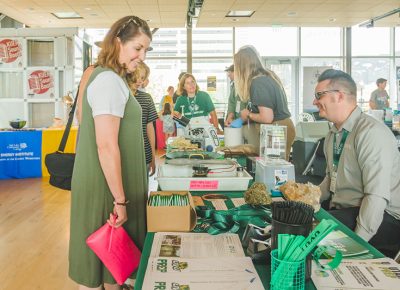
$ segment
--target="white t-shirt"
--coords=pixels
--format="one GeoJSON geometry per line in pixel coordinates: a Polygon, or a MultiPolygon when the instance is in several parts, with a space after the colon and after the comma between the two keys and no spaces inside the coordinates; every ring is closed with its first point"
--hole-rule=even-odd
{"type": "Polygon", "coordinates": [[[124,116],[125,106],[128,100],[129,96],[129,89],[121,78],[115,72],[111,71],[106,71],[98,74],[96,78],[92,81],[88,87],[87,92],[87,97],[89,105],[92,109],[92,113],[93,117],[106,114],[116,116],[121,118],[124,116]]]}

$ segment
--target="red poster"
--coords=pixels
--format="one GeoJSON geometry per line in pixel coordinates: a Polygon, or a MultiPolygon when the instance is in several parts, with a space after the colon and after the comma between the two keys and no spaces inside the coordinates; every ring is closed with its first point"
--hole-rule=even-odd
{"type": "Polygon", "coordinates": [[[22,49],[21,45],[18,40],[6,39],[4,39],[0,41],[0,60],[5,63],[11,63],[18,59],[18,58],[22,56],[22,49]]]}
{"type": "Polygon", "coordinates": [[[29,89],[35,93],[36,94],[43,94],[49,90],[49,89],[54,87],[53,78],[50,72],[41,70],[37,70],[32,72],[29,76],[28,81],[29,85],[29,89]]]}
{"type": "Polygon", "coordinates": [[[217,190],[218,188],[218,180],[191,180],[189,189],[192,190],[217,190]]]}

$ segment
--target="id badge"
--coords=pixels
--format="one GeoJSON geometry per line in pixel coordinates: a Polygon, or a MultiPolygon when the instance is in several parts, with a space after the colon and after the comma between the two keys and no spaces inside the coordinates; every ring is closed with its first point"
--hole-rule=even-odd
{"type": "Polygon", "coordinates": [[[240,101],[237,101],[236,106],[235,112],[238,113],[240,113],[240,101]]]}
{"type": "Polygon", "coordinates": [[[333,194],[334,192],[335,194],[336,188],[337,172],[335,171],[333,171],[331,175],[330,190],[333,194]]]}

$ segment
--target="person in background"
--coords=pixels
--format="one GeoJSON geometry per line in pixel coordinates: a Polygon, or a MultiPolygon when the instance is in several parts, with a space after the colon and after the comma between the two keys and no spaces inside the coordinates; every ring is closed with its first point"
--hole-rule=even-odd
{"type": "Polygon", "coordinates": [[[326,177],[320,185],[322,195],[321,200],[329,200],[330,213],[360,236],[386,255],[393,257],[400,249],[400,155],[395,137],[387,126],[365,113],[357,106],[356,85],[351,76],[341,70],[328,69],[319,76],[315,92],[314,105],[318,106],[320,116],[334,123],[325,139],[324,152],[327,162],[326,177]]]}
{"type": "Polygon", "coordinates": [[[230,80],[230,91],[228,101],[228,105],[227,116],[225,122],[225,126],[230,126],[231,122],[236,119],[241,117],[240,116],[240,111],[246,108],[246,103],[241,102],[241,101],[238,95],[236,94],[234,80],[234,66],[233,64],[224,70],[227,72],[227,75],[230,80]]]}
{"type": "Polygon", "coordinates": [[[172,114],[171,105],[168,101],[164,105],[164,107],[160,114],[160,117],[163,122],[163,132],[165,136],[165,140],[166,142],[169,137],[173,136],[174,130],[175,130],[174,126],[174,122],[172,114]]]}
{"type": "Polygon", "coordinates": [[[170,103],[172,108],[173,108],[174,104],[173,100],[174,88],[173,86],[169,86],[167,90],[167,95],[164,95],[160,102],[159,109],[160,111],[163,110],[165,102],[166,103],[170,103]]]}
{"type": "Polygon", "coordinates": [[[242,121],[249,124],[243,127],[243,134],[246,142],[255,146],[256,154],[260,154],[260,124],[275,124],[287,126],[286,160],[289,160],[290,151],[295,137],[295,129],[288,107],[287,97],[282,84],[279,78],[274,72],[264,68],[258,53],[254,47],[250,46],[244,46],[234,55],[235,79],[235,89],[242,102],[249,103],[246,109],[241,110],[240,114],[242,121]]]}
{"type": "Polygon", "coordinates": [[[175,104],[174,110],[174,114],[178,119],[183,115],[190,119],[194,117],[199,117],[203,116],[206,117],[210,116],[211,122],[216,129],[219,135],[223,131],[220,131],[216,112],[215,108],[210,96],[205,92],[200,90],[195,79],[193,75],[186,73],[180,79],[179,85],[177,91],[177,93],[179,96],[175,104]]]}
{"type": "Polygon", "coordinates": [[[115,227],[123,227],[138,247],[142,250],[146,233],[146,197],[148,191],[141,124],[141,108],[131,94],[125,80],[127,74],[135,71],[137,65],[144,60],[152,37],[150,29],[147,22],[135,16],[126,16],[115,22],[106,35],[95,67],[89,79],[82,99],[80,132],[72,179],[70,225],[69,258],[69,277],[78,284],[80,289],[120,289],[110,273],[100,260],[86,244],[86,238],[107,222],[115,227]]]}
{"type": "Polygon", "coordinates": [[[179,94],[177,94],[178,89],[180,80],[182,77],[182,76],[186,74],[186,72],[181,72],[178,77],[178,81],[177,90],[174,92],[173,97],[173,104],[175,104],[177,100],[177,99],[179,96],[179,94]]]}
{"type": "Polygon", "coordinates": [[[371,95],[369,103],[371,109],[378,110],[382,110],[390,107],[389,102],[389,96],[386,90],[385,90],[387,82],[387,80],[383,78],[379,78],[378,80],[377,78],[376,84],[378,88],[371,93],[371,95]]]}
{"type": "Polygon", "coordinates": [[[130,87],[134,92],[135,98],[139,103],[142,109],[142,122],[143,134],[147,168],[149,176],[155,175],[156,166],[155,159],[156,152],[155,151],[155,134],[154,123],[158,117],[157,113],[152,96],[148,93],[145,92],[145,87],[146,88],[149,82],[150,68],[146,64],[142,62],[138,66],[134,74],[128,76],[127,80],[130,87]]]}

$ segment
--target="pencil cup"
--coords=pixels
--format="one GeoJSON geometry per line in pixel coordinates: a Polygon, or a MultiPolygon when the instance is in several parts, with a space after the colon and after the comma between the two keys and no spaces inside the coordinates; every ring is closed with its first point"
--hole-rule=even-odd
{"type": "MultiPolygon", "coordinates": [[[[278,234],[282,234],[303,235],[301,236],[307,237],[311,231],[312,226],[311,222],[310,224],[304,224],[300,225],[294,224],[289,224],[277,221],[278,220],[272,220],[271,239],[271,248],[275,250],[278,246],[278,234]]],[[[306,267],[306,276],[305,276],[307,280],[310,279],[311,275],[311,254],[307,256],[306,267]]]]}
{"type": "Polygon", "coordinates": [[[291,262],[278,259],[278,250],[273,250],[271,253],[271,281],[270,290],[305,290],[305,259],[300,260],[302,261],[291,262]]]}

